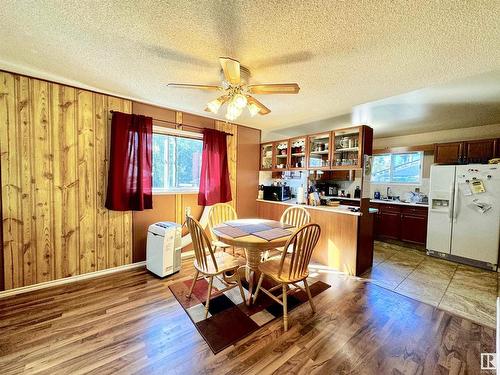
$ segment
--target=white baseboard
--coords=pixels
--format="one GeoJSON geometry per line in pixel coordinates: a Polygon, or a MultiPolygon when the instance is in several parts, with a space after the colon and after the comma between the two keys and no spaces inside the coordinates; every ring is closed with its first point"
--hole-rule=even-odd
{"type": "Polygon", "coordinates": [[[144,261],[135,263],[129,264],[107,269],[84,274],[80,275],[71,276],[66,278],[50,281],[44,282],[37,284],[21,287],[0,292],[0,298],[3,298],[15,295],[29,292],[50,287],[61,285],[83,280],[93,278],[110,274],[135,268],[145,266],[146,262],[144,261]]]}
{"type": "Polygon", "coordinates": [[[194,251],[192,250],[190,251],[189,251],[181,253],[181,260],[189,259],[194,257],[194,251]]]}

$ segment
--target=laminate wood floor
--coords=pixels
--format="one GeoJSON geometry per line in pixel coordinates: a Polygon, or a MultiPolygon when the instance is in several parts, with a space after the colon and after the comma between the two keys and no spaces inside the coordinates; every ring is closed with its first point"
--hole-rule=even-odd
{"type": "Polygon", "coordinates": [[[307,303],[290,312],[289,332],[283,333],[281,320],[277,320],[217,355],[213,354],[167,287],[172,281],[189,277],[192,273],[191,262],[185,261],[179,274],[160,280],[141,268],[103,277],[6,298],[0,299],[0,374],[36,373],[41,374],[198,374],[431,374],[480,374],[480,352],[494,352],[495,330],[486,327],[364,281],[319,268],[312,270],[333,286],[315,298],[317,313],[313,315],[307,303]]]}

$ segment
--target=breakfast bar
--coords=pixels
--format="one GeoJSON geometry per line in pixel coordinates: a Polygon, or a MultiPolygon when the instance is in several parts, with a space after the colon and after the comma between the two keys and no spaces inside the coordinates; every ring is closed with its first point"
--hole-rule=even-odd
{"type": "MultiPolygon", "coordinates": [[[[373,259],[373,215],[377,210],[367,209],[356,212],[351,211],[350,206],[340,205],[336,207],[300,205],[309,212],[312,221],[319,224],[321,228],[321,237],[311,259],[315,262],[351,275],[359,276],[371,267],[373,259]]],[[[297,204],[295,200],[281,201],[268,201],[257,199],[258,214],[261,219],[279,220],[286,208],[297,204]]]]}

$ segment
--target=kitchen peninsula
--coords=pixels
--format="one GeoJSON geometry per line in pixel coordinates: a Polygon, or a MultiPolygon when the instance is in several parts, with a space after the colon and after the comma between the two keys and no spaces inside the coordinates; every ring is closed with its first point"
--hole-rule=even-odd
{"type": "MultiPolygon", "coordinates": [[[[365,212],[353,212],[349,210],[349,206],[341,205],[337,207],[300,205],[310,213],[311,221],[321,225],[321,237],[311,259],[316,262],[349,274],[358,276],[372,266],[373,256],[373,226],[375,209],[369,209],[365,212]]],[[[292,200],[282,202],[268,201],[257,199],[258,217],[275,220],[279,220],[282,214],[288,206],[297,205],[296,201],[292,200]]]]}
{"type": "MultiPolygon", "coordinates": [[[[301,205],[309,212],[312,222],[319,224],[321,228],[321,236],[311,259],[316,262],[348,274],[359,276],[372,266],[373,258],[373,232],[376,209],[370,208],[369,187],[369,178],[364,178],[365,159],[372,154],[372,129],[367,126],[357,126],[319,134],[307,135],[290,139],[261,144],[261,177],[267,176],[267,180],[259,179],[262,186],[284,178],[285,174],[300,174],[300,179],[292,181],[308,188],[321,180],[345,178],[353,181],[356,175],[356,182],[364,193],[359,198],[353,199],[346,198],[338,206],[316,205],[301,205]]],[[[269,195],[266,199],[257,199],[258,214],[260,218],[279,220],[286,208],[297,203],[297,199],[289,199],[289,193],[269,195]]]]}

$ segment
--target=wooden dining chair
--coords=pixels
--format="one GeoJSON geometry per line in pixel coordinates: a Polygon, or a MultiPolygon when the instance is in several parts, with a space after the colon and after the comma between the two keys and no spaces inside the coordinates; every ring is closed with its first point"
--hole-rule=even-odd
{"type": "Polygon", "coordinates": [[[235,255],[235,251],[234,246],[229,245],[219,240],[213,232],[213,228],[217,225],[221,224],[226,221],[238,219],[237,214],[233,207],[226,203],[217,203],[212,206],[209,213],[208,222],[209,231],[212,239],[212,244],[216,250],[218,248],[224,251],[231,246],[232,248],[233,255],[235,255]]]}
{"type": "Polygon", "coordinates": [[[213,283],[214,277],[216,277],[227,287],[219,291],[222,293],[235,287],[239,287],[243,302],[245,298],[238,270],[241,265],[238,263],[236,258],[224,252],[215,253],[210,240],[199,222],[190,216],[186,216],[186,224],[191,235],[195,256],[194,264],[195,270],[195,274],[187,298],[190,298],[195,284],[198,280],[198,277],[201,272],[203,278],[208,278],[208,291],[205,306],[205,318],[208,316],[209,304],[213,283]]]}
{"type": "Polygon", "coordinates": [[[284,330],[288,331],[287,293],[298,288],[307,294],[312,311],[315,312],[315,308],[307,281],[309,273],[308,266],[314,249],[320,237],[321,230],[318,224],[312,223],[303,226],[296,230],[286,243],[280,259],[272,259],[260,264],[258,268],[261,273],[253,299],[255,304],[260,289],[271,298],[283,306],[283,312],[284,330]],[[279,284],[267,290],[262,287],[262,282],[265,276],[279,284]],[[276,296],[270,292],[282,287],[282,292],[281,296],[276,296]],[[303,282],[304,288],[299,286],[297,282],[303,282]],[[294,289],[289,289],[290,284],[294,286],[294,289]],[[287,250],[291,248],[290,252],[287,250]]]}
{"type": "MultiPolygon", "coordinates": [[[[280,219],[280,223],[284,224],[293,225],[296,229],[301,227],[306,224],[310,223],[311,219],[309,212],[303,207],[299,206],[291,206],[286,209],[283,213],[280,219]]],[[[280,248],[276,248],[280,253],[285,249],[282,247],[280,248]]],[[[267,251],[264,255],[264,258],[267,259],[269,255],[267,251]]],[[[291,251],[291,248],[288,250],[291,251]]],[[[273,254],[276,255],[276,253],[273,254]]]]}
{"type": "Polygon", "coordinates": [[[280,221],[283,224],[287,224],[292,225],[296,228],[299,228],[306,224],[310,223],[311,218],[309,213],[304,207],[298,206],[291,206],[286,209],[281,216],[280,221]]]}

